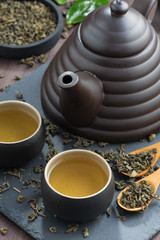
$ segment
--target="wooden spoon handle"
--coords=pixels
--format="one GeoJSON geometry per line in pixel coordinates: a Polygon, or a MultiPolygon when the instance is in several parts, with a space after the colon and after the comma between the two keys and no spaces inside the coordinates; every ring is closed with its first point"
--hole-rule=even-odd
{"type": "Polygon", "coordinates": [[[151,184],[153,186],[154,184],[154,188],[156,191],[160,183],[160,167],[159,169],[155,171],[155,172],[144,178],[144,180],[145,180],[151,184]]]}
{"type": "Polygon", "coordinates": [[[153,148],[157,148],[157,155],[160,156],[160,142],[157,143],[152,145],[149,145],[149,146],[139,149],[138,149],[134,151],[130,152],[130,154],[134,154],[146,151],[149,151],[153,148]]]}

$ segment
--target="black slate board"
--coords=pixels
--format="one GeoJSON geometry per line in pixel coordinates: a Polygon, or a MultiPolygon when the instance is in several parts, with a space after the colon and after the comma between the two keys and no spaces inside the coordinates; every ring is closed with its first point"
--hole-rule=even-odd
{"type": "MultiPolygon", "coordinates": [[[[123,221],[119,218],[116,206],[116,198],[118,193],[116,190],[114,198],[110,207],[112,211],[112,215],[109,217],[105,214],[99,219],[80,224],[79,229],[75,232],[68,234],[66,232],[69,222],[64,221],[53,217],[53,214],[44,209],[43,213],[48,216],[45,218],[40,216],[33,222],[28,222],[28,213],[33,212],[27,200],[31,198],[36,198],[40,207],[42,204],[42,200],[38,193],[34,192],[34,188],[22,189],[22,184],[20,183],[18,178],[5,174],[11,185],[11,188],[0,196],[0,211],[22,228],[37,240],[49,240],[53,239],[57,240],[62,239],[78,240],[83,239],[83,230],[86,226],[89,231],[89,237],[86,239],[97,240],[103,240],[107,239],[118,240],[136,240],[134,239],[143,240],[149,240],[156,232],[160,230],[160,204],[157,200],[153,200],[148,210],[144,213],[126,213],[123,215],[127,216],[127,220],[123,221]],[[21,194],[26,197],[24,203],[20,203],[16,200],[19,194],[12,188],[15,187],[21,190],[21,194]],[[54,226],[57,228],[58,232],[54,234],[49,232],[49,227],[54,226]]],[[[14,85],[8,88],[2,93],[0,95],[0,101],[12,99],[16,99],[16,92],[21,91],[26,102],[30,103],[36,107],[39,110],[43,117],[45,117],[41,104],[40,91],[41,80],[44,72],[48,65],[48,63],[33,72],[29,75],[14,85]]],[[[25,167],[26,171],[22,173],[23,177],[22,182],[30,178],[28,174],[38,179],[40,178],[41,174],[35,174],[33,170],[33,166],[42,164],[45,164],[45,157],[48,151],[47,146],[45,145],[41,154],[37,157],[25,167]]],[[[143,142],[135,142],[126,144],[126,153],[152,144],[147,141],[143,142]]],[[[53,139],[55,148],[61,151],[72,148],[72,145],[63,145],[61,135],[56,135],[53,139]]],[[[4,180],[4,175],[3,170],[0,170],[0,185],[4,180]]],[[[156,139],[151,143],[154,144],[160,140],[160,134],[157,134],[156,139]]],[[[111,145],[102,150],[113,148],[114,149],[119,145],[111,145]]],[[[118,180],[124,177],[115,173],[115,179],[118,180]]],[[[89,148],[98,148],[96,144],[89,148]]],[[[160,188],[157,193],[160,194],[160,188]]]]}

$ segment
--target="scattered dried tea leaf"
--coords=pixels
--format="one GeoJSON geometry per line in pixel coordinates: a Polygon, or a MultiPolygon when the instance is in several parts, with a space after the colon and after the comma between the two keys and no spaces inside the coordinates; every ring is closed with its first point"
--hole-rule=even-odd
{"type": "Polygon", "coordinates": [[[104,156],[104,152],[98,149],[91,149],[89,148],[88,150],[92,151],[102,156],[103,158],[104,156]]]}
{"type": "Polygon", "coordinates": [[[12,188],[17,192],[20,193],[21,191],[15,187],[12,188]]]}
{"type": "Polygon", "coordinates": [[[110,216],[111,216],[112,212],[110,208],[108,207],[106,210],[107,215],[110,216]]]}
{"type": "Polygon", "coordinates": [[[22,79],[22,77],[16,76],[15,75],[14,80],[18,81],[22,79]]]}
{"type": "Polygon", "coordinates": [[[18,91],[16,94],[16,96],[17,100],[21,101],[25,101],[23,97],[23,96],[22,92],[18,91]]]}
{"type": "Polygon", "coordinates": [[[126,186],[126,184],[124,180],[120,180],[122,181],[117,182],[119,181],[115,181],[115,186],[117,190],[121,190],[125,188],[126,186]]]}
{"type": "Polygon", "coordinates": [[[4,78],[5,76],[5,75],[0,73],[0,78],[4,78]]]}
{"type": "Polygon", "coordinates": [[[72,135],[73,138],[77,140],[73,145],[74,148],[77,148],[79,146],[87,147],[92,145],[96,142],[94,141],[83,137],[72,135]]]}
{"type": "Polygon", "coordinates": [[[67,228],[66,233],[70,234],[72,232],[76,232],[79,227],[79,225],[77,224],[71,224],[69,225],[68,226],[68,230],[67,228]]]}
{"type": "Polygon", "coordinates": [[[103,148],[104,147],[108,146],[110,144],[106,142],[98,142],[98,146],[103,148]]]}
{"type": "Polygon", "coordinates": [[[71,143],[73,140],[74,139],[64,139],[63,142],[64,145],[71,143]]]}
{"type": "Polygon", "coordinates": [[[48,126],[48,130],[52,137],[53,137],[57,134],[61,133],[61,130],[59,126],[54,124],[50,122],[50,124],[48,126]]]}
{"type": "Polygon", "coordinates": [[[85,227],[83,231],[83,235],[85,239],[86,238],[89,236],[89,232],[87,227],[85,227]]]}
{"type": "Polygon", "coordinates": [[[116,150],[110,149],[111,150],[106,150],[104,154],[104,158],[105,158],[107,162],[115,164],[116,163],[118,158],[118,154],[116,150]]]}
{"type": "Polygon", "coordinates": [[[49,150],[46,156],[46,162],[48,162],[51,158],[59,153],[60,152],[56,149],[49,149],[49,150]]]}
{"type": "Polygon", "coordinates": [[[19,201],[17,202],[23,203],[25,199],[25,196],[19,195],[17,199],[19,201]]]}
{"type": "Polygon", "coordinates": [[[0,230],[0,231],[2,235],[6,235],[8,230],[8,228],[6,227],[2,227],[0,230]]]}
{"type": "Polygon", "coordinates": [[[117,151],[120,153],[124,153],[125,151],[125,144],[121,144],[118,148],[117,146],[117,151]]]}
{"type": "Polygon", "coordinates": [[[4,178],[4,182],[0,185],[0,194],[8,190],[9,188],[10,190],[10,185],[8,181],[7,182],[6,178],[4,178]]]}
{"type": "Polygon", "coordinates": [[[29,213],[28,216],[28,221],[33,221],[37,218],[37,214],[35,213],[29,213]]]}
{"type": "Polygon", "coordinates": [[[34,172],[36,173],[40,173],[44,172],[44,166],[42,165],[38,165],[40,166],[34,166],[34,172]]]}
{"type": "Polygon", "coordinates": [[[21,64],[25,64],[29,66],[29,67],[33,67],[35,63],[40,63],[45,64],[47,61],[47,56],[43,54],[38,55],[40,56],[34,56],[34,55],[30,57],[21,59],[20,62],[21,64]]]}
{"type": "Polygon", "coordinates": [[[26,202],[31,202],[30,205],[31,208],[36,211],[37,214],[43,217],[45,217],[47,216],[40,212],[43,210],[43,206],[41,207],[39,207],[39,206],[36,199],[32,198],[34,199],[30,199],[26,202]]]}
{"type": "Polygon", "coordinates": [[[156,134],[150,134],[148,138],[149,143],[150,142],[154,140],[156,136],[156,134]]]}
{"type": "Polygon", "coordinates": [[[54,147],[54,143],[51,139],[51,137],[50,137],[48,132],[46,132],[46,136],[45,141],[47,144],[49,149],[53,147],[54,147]]]}
{"type": "Polygon", "coordinates": [[[41,180],[39,179],[37,179],[33,177],[32,177],[27,180],[23,182],[22,181],[23,187],[21,188],[26,189],[24,188],[29,188],[33,186],[33,184],[36,184],[39,189],[41,186],[41,180]]]}
{"type": "Polygon", "coordinates": [[[8,174],[19,178],[20,180],[21,174],[20,170],[16,169],[14,169],[6,172],[4,173],[7,174],[8,174]]]}
{"type": "Polygon", "coordinates": [[[56,233],[57,231],[56,227],[51,226],[49,229],[50,232],[52,233],[56,233]]]}

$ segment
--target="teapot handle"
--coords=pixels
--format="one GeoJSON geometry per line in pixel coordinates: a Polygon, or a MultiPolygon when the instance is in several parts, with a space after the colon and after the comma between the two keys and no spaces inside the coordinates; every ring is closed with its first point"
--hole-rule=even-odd
{"type": "Polygon", "coordinates": [[[136,9],[138,11],[148,19],[149,15],[151,11],[156,5],[157,3],[157,8],[153,19],[152,24],[154,28],[160,36],[160,24],[159,26],[160,20],[160,0],[144,0],[138,1],[140,0],[134,0],[133,5],[132,3],[132,7],[136,9]]]}

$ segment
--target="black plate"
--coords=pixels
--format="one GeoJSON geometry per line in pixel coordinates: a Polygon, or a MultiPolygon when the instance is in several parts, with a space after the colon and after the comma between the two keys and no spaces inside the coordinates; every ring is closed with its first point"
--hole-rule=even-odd
{"type": "Polygon", "coordinates": [[[0,55],[1,57],[12,58],[24,58],[29,57],[33,55],[39,55],[42,53],[44,53],[51,49],[57,42],[59,39],[61,35],[63,25],[62,16],[62,15],[57,5],[51,1],[49,0],[39,0],[47,6],[51,8],[52,11],[56,13],[57,22],[57,26],[53,33],[52,33],[48,36],[45,38],[41,40],[30,44],[22,45],[16,45],[0,44],[0,55]]]}

